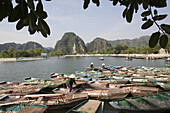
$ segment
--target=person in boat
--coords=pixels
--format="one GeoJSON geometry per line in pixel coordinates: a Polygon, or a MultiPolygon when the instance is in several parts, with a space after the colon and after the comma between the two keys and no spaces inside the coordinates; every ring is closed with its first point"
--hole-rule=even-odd
{"type": "Polygon", "coordinates": [[[92,61],[90,65],[91,69],[95,68],[94,67],[94,65],[92,61]]]}
{"type": "Polygon", "coordinates": [[[72,85],[73,87],[73,83],[76,84],[75,80],[75,76],[76,75],[72,74],[68,77],[70,78],[66,81],[66,85],[68,89],[68,92],[71,92],[73,88],[72,85]]]}
{"type": "Polygon", "coordinates": [[[106,64],[102,63],[102,69],[105,69],[105,65],[106,64]]]}

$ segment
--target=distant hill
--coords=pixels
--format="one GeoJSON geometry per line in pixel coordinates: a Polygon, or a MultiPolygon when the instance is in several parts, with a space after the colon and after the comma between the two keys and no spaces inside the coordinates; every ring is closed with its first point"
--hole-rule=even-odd
{"type": "Polygon", "coordinates": [[[52,51],[60,51],[64,54],[74,54],[92,52],[97,52],[103,49],[105,49],[109,47],[113,47],[117,45],[118,44],[125,45],[133,47],[142,46],[148,44],[150,36],[144,36],[130,40],[131,39],[124,39],[120,40],[108,41],[102,38],[98,37],[93,40],[93,41],[86,44],[84,42],[81,38],[74,33],[72,32],[66,32],[62,37],[62,39],[57,42],[54,48],[54,50],[50,47],[46,48],[44,47],[40,44],[36,42],[32,42],[32,41],[22,44],[10,43],[0,44],[0,52],[3,50],[8,50],[10,46],[14,48],[14,50],[26,50],[40,48],[48,51],[48,53],[52,51]]]}
{"type": "Polygon", "coordinates": [[[67,32],[69,33],[65,33],[62,38],[62,39],[57,42],[55,46],[54,51],[60,51],[64,54],[73,54],[82,53],[86,53],[87,51],[87,49],[83,40],[78,36],[76,34],[72,32],[67,32]]]}
{"type": "Polygon", "coordinates": [[[142,46],[148,44],[150,37],[151,36],[141,36],[141,37],[130,40],[131,39],[126,39],[111,41],[107,41],[113,46],[114,46],[118,44],[122,45],[126,45],[130,47],[130,46],[133,47],[142,46]]]}
{"type": "Polygon", "coordinates": [[[50,48],[51,49],[45,48],[40,44],[36,42],[29,41],[29,42],[22,44],[17,44],[13,42],[14,43],[10,43],[0,44],[0,52],[4,50],[7,50],[11,47],[15,48],[13,49],[16,50],[26,50],[39,48],[47,50],[49,52],[53,50],[50,48]]]}
{"type": "Polygon", "coordinates": [[[100,38],[95,38],[93,41],[87,44],[87,48],[88,52],[98,52],[103,49],[105,49],[109,47],[113,47],[112,46],[107,40],[100,38]]]}
{"type": "Polygon", "coordinates": [[[113,47],[117,45],[117,44],[126,45],[130,47],[130,46],[133,47],[141,46],[146,45],[149,41],[149,36],[144,36],[130,40],[131,39],[116,40],[112,41],[108,41],[104,39],[99,37],[95,38],[92,42],[88,43],[85,45],[84,41],[78,36],[74,33],[72,32],[68,32],[63,35],[62,39],[57,42],[55,46],[54,51],[58,51],[58,50],[62,52],[64,54],[72,54],[92,52],[97,52],[103,49],[105,49],[109,47],[113,47]]]}

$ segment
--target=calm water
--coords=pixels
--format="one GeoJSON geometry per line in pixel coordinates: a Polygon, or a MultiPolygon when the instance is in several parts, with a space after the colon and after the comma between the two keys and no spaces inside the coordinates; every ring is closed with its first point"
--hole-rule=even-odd
{"type": "Polygon", "coordinates": [[[92,61],[94,63],[95,67],[100,67],[103,62],[107,65],[106,66],[110,65],[117,66],[127,66],[136,67],[141,66],[160,67],[164,67],[165,63],[165,60],[163,59],[154,60],[134,59],[131,61],[127,61],[123,58],[113,57],[104,57],[104,60],[99,60],[98,57],[72,57],[68,58],[61,58],[42,60],[34,61],[30,61],[10,62],[0,62],[0,81],[20,81],[22,82],[24,77],[36,77],[45,79],[49,79],[49,74],[53,72],[64,73],[68,74],[75,73],[75,71],[85,71],[85,67],[88,67],[92,61]]]}
{"type": "MultiPolygon", "coordinates": [[[[24,77],[34,77],[46,79],[49,79],[49,74],[53,72],[64,73],[68,74],[75,73],[75,71],[85,71],[85,67],[88,67],[92,61],[94,63],[95,67],[100,67],[102,63],[105,63],[107,67],[108,65],[121,66],[127,66],[136,67],[140,66],[157,67],[164,67],[165,63],[165,61],[164,59],[154,60],[134,59],[131,61],[126,61],[125,58],[109,57],[104,57],[104,60],[99,60],[98,57],[71,57],[69,58],[62,58],[50,59],[35,61],[29,61],[23,62],[25,61],[15,62],[0,62],[0,81],[17,81],[22,82],[24,77]]],[[[118,112],[114,110],[114,109],[110,104],[106,102],[104,106],[104,110],[103,113],[118,113],[118,112]]],[[[56,112],[63,113],[67,111],[68,110],[64,110],[60,111],[58,111],[56,112]]]]}

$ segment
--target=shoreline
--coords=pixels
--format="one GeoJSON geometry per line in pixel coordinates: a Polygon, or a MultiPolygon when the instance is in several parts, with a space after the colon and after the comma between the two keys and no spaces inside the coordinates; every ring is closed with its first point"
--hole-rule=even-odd
{"type": "Polygon", "coordinates": [[[67,55],[61,56],[57,57],[59,56],[54,56],[45,58],[41,57],[26,57],[10,58],[0,58],[0,62],[9,62],[24,61],[29,61],[38,60],[53,59],[58,58],[73,57],[123,57],[127,58],[126,57],[130,58],[143,59],[161,59],[165,58],[170,57],[170,54],[78,54],[74,55],[67,55]]]}
{"type": "Polygon", "coordinates": [[[145,59],[149,58],[147,59],[160,59],[170,57],[170,54],[77,54],[75,55],[65,55],[65,57],[127,57],[134,58],[145,59]]]}
{"type": "Polygon", "coordinates": [[[43,60],[47,58],[37,57],[19,57],[17,58],[0,58],[0,62],[11,62],[24,61],[30,61],[39,60],[43,60]]]}

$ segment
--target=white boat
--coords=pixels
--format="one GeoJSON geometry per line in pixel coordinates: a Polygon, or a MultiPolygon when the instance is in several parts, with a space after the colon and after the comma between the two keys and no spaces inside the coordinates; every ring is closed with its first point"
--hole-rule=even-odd
{"type": "Polygon", "coordinates": [[[99,60],[104,60],[104,58],[103,57],[99,57],[99,60]]]}

